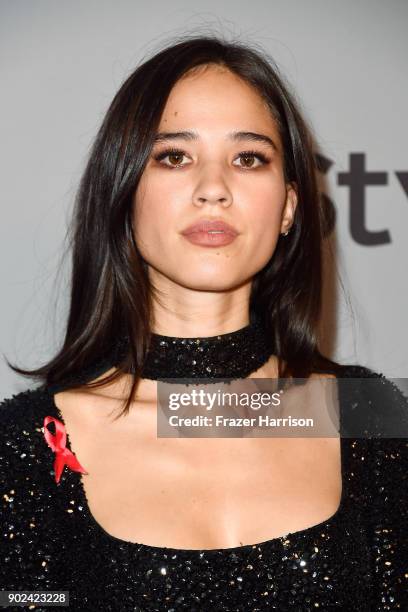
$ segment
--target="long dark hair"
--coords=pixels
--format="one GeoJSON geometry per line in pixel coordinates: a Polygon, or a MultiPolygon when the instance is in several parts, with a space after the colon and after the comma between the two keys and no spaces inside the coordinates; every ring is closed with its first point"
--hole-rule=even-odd
{"type": "Polygon", "coordinates": [[[287,237],[280,236],[274,253],[267,265],[257,273],[253,281],[250,299],[250,315],[261,318],[279,361],[279,377],[307,378],[312,372],[337,373],[342,366],[322,355],[318,348],[318,326],[322,305],[322,243],[327,222],[318,188],[311,132],[300,112],[296,100],[272,59],[253,45],[230,42],[217,35],[182,37],[138,66],[124,82],[113,99],[95,139],[77,193],[72,221],[68,233],[72,250],[72,272],[69,314],[63,344],[56,356],[43,366],[32,370],[25,370],[8,364],[15,372],[38,379],[48,386],[66,382],[66,388],[77,387],[82,375],[123,337],[128,339],[128,350],[122,355],[116,371],[98,381],[88,382],[89,387],[99,386],[114,380],[124,372],[134,372],[133,384],[121,415],[127,413],[135,397],[150,339],[151,329],[152,296],[146,266],[137,248],[132,229],[132,199],[150,154],[163,110],[171,90],[178,80],[196,67],[214,64],[225,66],[255,88],[267,103],[278,128],[283,146],[285,181],[297,184],[298,203],[292,228],[287,237]]]}

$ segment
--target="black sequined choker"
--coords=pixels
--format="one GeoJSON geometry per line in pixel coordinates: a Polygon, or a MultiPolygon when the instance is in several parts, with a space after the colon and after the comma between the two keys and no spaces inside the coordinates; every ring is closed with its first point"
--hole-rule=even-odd
{"type": "Polygon", "coordinates": [[[166,336],[158,334],[152,334],[150,346],[141,377],[155,380],[177,378],[197,378],[209,380],[216,378],[220,378],[224,380],[232,380],[244,378],[266,363],[273,351],[267,339],[263,327],[256,318],[248,325],[236,331],[216,336],[189,338],[166,336]]]}

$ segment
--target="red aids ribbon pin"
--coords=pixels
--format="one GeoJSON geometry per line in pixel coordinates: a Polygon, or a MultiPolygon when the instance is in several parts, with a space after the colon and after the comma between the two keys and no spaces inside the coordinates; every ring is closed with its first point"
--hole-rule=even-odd
{"type": "Polygon", "coordinates": [[[66,465],[73,470],[84,474],[88,474],[78,461],[74,454],[70,450],[66,448],[66,432],[64,424],[59,420],[50,416],[46,416],[44,419],[44,436],[48,445],[56,454],[54,462],[55,480],[58,485],[64,466],[66,465]],[[54,422],[56,433],[54,436],[48,429],[47,426],[50,422],[54,422]]]}

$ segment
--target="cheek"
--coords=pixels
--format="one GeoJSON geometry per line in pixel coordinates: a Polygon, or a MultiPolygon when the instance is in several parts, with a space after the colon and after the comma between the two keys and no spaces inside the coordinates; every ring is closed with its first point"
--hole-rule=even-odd
{"type": "Polygon", "coordinates": [[[133,227],[136,244],[143,258],[157,263],[157,259],[168,257],[168,252],[177,231],[177,220],[180,224],[181,197],[179,192],[173,194],[164,181],[152,180],[150,177],[141,182],[133,199],[133,227]]]}
{"type": "Polygon", "coordinates": [[[133,199],[133,221],[136,239],[140,240],[154,232],[157,225],[160,225],[161,220],[167,209],[166,192],[162,185],[157,181],[152,181],[151,177],[144,175],[140,182],[133,199]]]}
{"type": "Polygon", "coordinates": [[[251,262],[254,269],[258,270],[264,266],[270,259],[274,253],[281,229],[281,223],[286,197],[286,189],[284,183],[278,183],[274,182],[273,184],[265,184],[264,188],[252,193],[246,201],[249,204],[243,208],[244,218],[243,225],[249,228],[246,243],[246,254],[247,260],[251,262]]]}
{"type": "Polygon", "coordinates": [[[244,209],[245,220],[244,225],[251,229],[253,236],[261,240],[270,238],[273,239],[275,235],[279,235],[282,217],[286,199],[286,189],[283,182],[272,182],[263,186],[264,188],[248,194],[245,200],[246,204],[244,209]]]}

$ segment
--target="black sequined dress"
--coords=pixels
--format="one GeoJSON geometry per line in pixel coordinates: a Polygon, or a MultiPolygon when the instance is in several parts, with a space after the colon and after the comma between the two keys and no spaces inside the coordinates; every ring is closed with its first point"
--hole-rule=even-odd
{"type": "MultiPolygon", "coordinates": [[[[407,438],[341,438],[342,494],[339,508],[329,519],[309,528],[256,544],[224,549],[183,550],[131,543],[109,535],[95,520],[89,511],[79,473],[65,468],[58,487],[54,479],[53,454],[45,442],[42,428],[47,415],[63,420],[49,388],[41,387],[16,394],[0,404],[0,478],[2,503],[0,569],[0,590],[70,591],[70,610],[88,612],[139,612],[143,611],[172,612],[254,612],[266,610],[314,612],[335,610],[364,611],[408,610],[408,498],[407,483],[408,461],[407,438]]],[[[361,366],[345,366],[344,377],[376,377],[381,379],[384,393],[368,398],[356,393],[355,398],[340,393],[341,417],[364,402],[375,412],[381,402],[406,419],[407,404],[399,389],[383,376],[361,366]]],[[[50,610],[44,606],[38,605],[31,609],[50,610]]],[[[30,609],[10,606],[11,610],[30,609]]]]}

